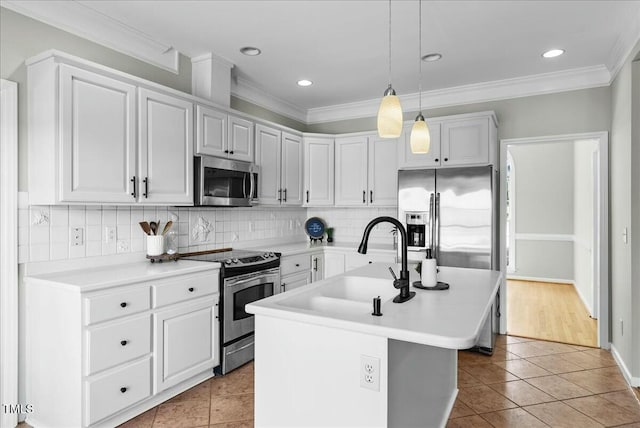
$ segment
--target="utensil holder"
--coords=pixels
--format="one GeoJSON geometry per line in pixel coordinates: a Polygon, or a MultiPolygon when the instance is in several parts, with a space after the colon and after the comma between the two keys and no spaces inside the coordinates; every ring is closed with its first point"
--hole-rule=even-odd
{"type": "Polygon", "coordinates": [[[164,254],[164,236],[160,235],[147,235],[147,255],[152,256],[156,256],[164,254]]]}

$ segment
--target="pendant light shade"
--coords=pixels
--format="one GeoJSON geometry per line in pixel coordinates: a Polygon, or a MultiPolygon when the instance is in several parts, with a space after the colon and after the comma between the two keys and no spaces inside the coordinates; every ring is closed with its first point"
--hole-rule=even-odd
{"type": "Polygon", "coordinates": [[[416,118],[416,119],[413,125],[410,137],[410,144],[411,152],[415,154],[421,154],[428,153],[430,148],[430,132],[428,126],[423,117],[420,113],[416,118]]]}
{"type": "Polygon", "coordinates": [[[400,101],[391,85],[391,0],[389,0],[389,38],[388,42],[389,56],[389,82],[388,87],[384,93],[378,112],[377,121],[378,134],[382,138],[398,138],[402,132],[403,120],[403,115],[400,101]]]}
{"type": "Polygon", "coordinates": [[[388,88],[385,92],[378,111],[377,122],[378,133],[381,138],[395,138],[399,137],[402,131],[403,119],[403,115],[401,105],[398,98],[390,83],[388,88]]]}
{"type": "Polygon", "coordinates": [[[411,152],[415,154],[425,154],[429,152],[430,146],[430,132],[421,110],[421,100],[422,90],[421,79],[422,51],[421,47],[422,35],[421,37],[422,0],[418,0],[419,4],[419,53],[418,57],[419,69],[419,107],[420,111],[416,117],[410,136],[410,144],[411,152]]]}

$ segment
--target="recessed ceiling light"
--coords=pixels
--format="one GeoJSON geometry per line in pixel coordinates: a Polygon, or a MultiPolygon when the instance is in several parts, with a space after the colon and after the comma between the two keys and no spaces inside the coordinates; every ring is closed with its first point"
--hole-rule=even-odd
{"type": "Polygon", "coordinates": [[[303,80],[299,80],[297,83],[299,86],[304,87],[310,86],[314,83],[312,81],[305,79],[301,79],[303,80]]]}
{"type": "Polygon", "coordinates": [[[423,56],[422,55],[422,60],[426,62],[432,62],[440,60],[442,57],[443,56],[439,53],[431,53],[423,56]]]}
{"type": "Polygon", "coordinates": [[[552,49],[543,53],[542,56],[545,58],[553,58],[561,55],[565,53],[566,52],[562,49],[552,49]]]}
{"type": "Polygon", "coordinates": [[[245,55],[250,56],[257,56],[261,54],[261,50],[255,47],[248,46],[240,49],[240,52],[245,55]]]}

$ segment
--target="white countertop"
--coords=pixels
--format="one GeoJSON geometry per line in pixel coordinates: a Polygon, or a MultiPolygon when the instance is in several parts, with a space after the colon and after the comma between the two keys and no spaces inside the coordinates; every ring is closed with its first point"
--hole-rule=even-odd
{"type": "MultiPolygon", "coordinates": [[[[253,248],[247,248],[262,251],[269,251],[281,253],[284,256],[299,254],[307,252],[310,253],[327,249],[345,250],[348,251],[352,250],[356,252],[360,242],[335,242],[329,243],[325,242],[312,244],[308,241],[302,242],[281,244],[260,246],[253,248]]],[[[367,250],[373,253],[385,252],[394,253],[396,252],[391,244],[378,244],[370,243],[367,250]]]]}
{"type": "Polygon", "coordinates": [[[89,268],[29,276],[25,277],[25,281],[42,281],[54,286],[64,287],[82,292],[93,291],[136,282],[143,282],[167,278],[173,276],[219,269],[221,264],[214,262],[204,262],[184,260],[151,263],[147,260],[133,263],[89,268]]]}
{"type": "MultiPolygon", "coordinates": [[[[416,291],[416,296],[408,302],[397,304],[389,300],[383,301],[381,310],[383,316],[377,317],[366,314],[325,314],[315,311],[286,306],[278,302],[295,297],[304,299],[305,295],[310,298],[318,293],[317,289],[335,281],[335,277],[249,304],[245,309],[250,313],[353,331],[421,344],[451,349],[466,349],[475,345],[484,321],[490,310],[502,279],[501,272],[491,270],[439,267],[438,280],[451,284],[449,290],[435,291],[420,290],[412,286],[411,291],[416,291]]],[[[340,276],[389,279],[389,288],[398,294],[399,290],[394,290],[387,263],[375,263],[345,273],[340,276]]],[[[419,280],[419,275],[414,270],[410,270],[410,282],[419,280]]],[[[397,275],[401,265],[395,265],[394,269],[397,275]]]]}

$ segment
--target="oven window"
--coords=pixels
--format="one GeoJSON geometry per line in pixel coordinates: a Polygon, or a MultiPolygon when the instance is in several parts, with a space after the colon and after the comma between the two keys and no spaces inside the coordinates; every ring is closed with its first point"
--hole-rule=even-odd
{"type": "Polygon", "coordinates": [[[204,196],[228,198],[244,198],[248,197],[251,189],[250,184],[251,178],[249,172],[232,171],[223,169],[211,168],[204,168],[204,187],[203,192],[204,196]]]}
{"type": "Polygon", "coordinates": [[[248,314],[245,310],[245,305],[266,297],[272,296],[274,293],[274,282],[270,282],[257,285],[234,293],[233,297],[234,301],[233,308],[233,320],[240,320],[254,315],[248,314]]]}

